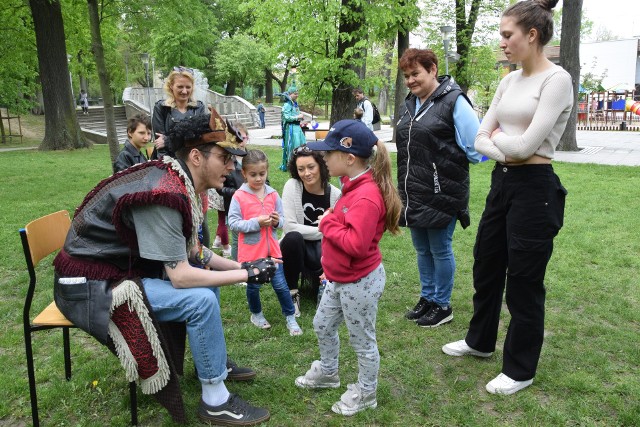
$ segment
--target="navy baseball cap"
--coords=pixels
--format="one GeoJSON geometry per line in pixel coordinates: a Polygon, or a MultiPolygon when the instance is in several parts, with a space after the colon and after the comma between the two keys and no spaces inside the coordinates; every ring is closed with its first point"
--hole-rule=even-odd
{"type": "Polygon", "coordinates": [[[359,157],[368,158],[372,153],[372,149],[376,144],[378,140],[377,136],[362,122],[357,120],[342,120],[335,123],[330,129],[326,137],[323,141],[311,142],[307,142],[307,147],[312,150],[323,151],[340,151],[352,154],[359,157]]]}

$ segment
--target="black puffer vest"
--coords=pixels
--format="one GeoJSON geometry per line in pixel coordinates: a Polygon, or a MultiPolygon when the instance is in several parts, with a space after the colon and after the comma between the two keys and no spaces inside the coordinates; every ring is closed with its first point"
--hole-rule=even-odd
{"type": "Polygon", "coordinates": [[[404,205],[400,220],[400,225],[415,228],[445,228],[455,214],[464,229],[470,224],[468,208],[469,198],[469,163],[466,155],[456,142],[453,118],[453,112],[456,101],[460,95],[465,96],[458,85],[448,76],[438,77],[440,84],[431,96],[415,111],[416,96],[410,93],[405,100],[404,109],[398,122],[396,140],[398,169],[398,190],[404,205]]]}

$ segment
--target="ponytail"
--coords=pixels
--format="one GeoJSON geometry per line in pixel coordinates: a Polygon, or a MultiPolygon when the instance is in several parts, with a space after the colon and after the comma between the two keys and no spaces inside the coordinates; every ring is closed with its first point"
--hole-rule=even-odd
{"type": "Polygon", "coordinates": [[[402,203],[392,179],[390,158],[386,147],[382,141],[378,140],[376,144],[373,148],[373,152],[369,160],[372,170],[373,178],[380,190],[383,198],[386,209],[385,229],[394,234],[400,234],[399,219],[402,207],[402,203]]]}

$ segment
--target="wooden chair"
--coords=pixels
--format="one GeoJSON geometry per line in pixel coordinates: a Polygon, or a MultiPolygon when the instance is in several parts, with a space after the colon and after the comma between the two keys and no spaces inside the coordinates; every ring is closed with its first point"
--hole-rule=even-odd
{"type": "Polygon", "coordinates": [[[330,130],[316,130],[315,133],[315,139],[317,140],[321,140],[325,139],[329,131],[330,130]]]}
{"type": "Polygon", "coordinates": [[[148,146],[145,149],[147,157],[147,159],[151,159],[152,154],[155,148],[156,147],[152,144],[148,146]]]}
{"type": "MultiPolygon", "coordinates": [[[[24,335],[33,423],[34,427],[39,427],[39,421],[32,344],[32,334],[37,331],[58,328],[62,329],[63,337],[65,377],[69,381],[71,377],[71,367],[69,329],[75,327],[58,309],[53,301],[31,321],[31,307],[36,288],[38,284],[35,269],[41,260],[63,247],[71,222],[69,213],[63,210],[44,216],[29,223],[24,228],[19,230],[22,241],[25,257],[30,279],[23,312],[24,335]]],[[[137,425],[137,391],[135,382],[130,382],[129,386],[131,407],[131,425],[137,425]]],[[[43,284],[51,295],[52,286],[52,282],[48,286],[43,284]]]]}

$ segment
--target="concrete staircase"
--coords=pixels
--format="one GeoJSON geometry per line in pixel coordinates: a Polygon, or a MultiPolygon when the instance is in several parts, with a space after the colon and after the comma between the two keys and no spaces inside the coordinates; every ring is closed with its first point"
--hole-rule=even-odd
{"type": "MultiPolygon", "coordinates": [[[[83,115],[81,109],[76,110],[79,124],[85,136],[95,143],[106,143],[106,125],[105,121],[104,110],[102,106],[93,106],[89,108],[89,115],[83,115]]],[[[127,119],[124,106],[115,106],[114,112],[119,143],[122,144],[127,141],[127,134],[126,129],[127,123],[127,119]]]]}
{"type": "Polygon", "coordinates": [[[282,107],[266,106],[265,109],[266,110],[265,115],[265,126],[280,125],[281,123],[281,115],[282,107]]]}

